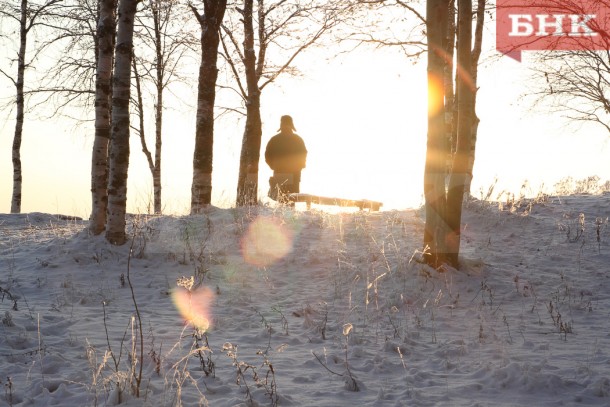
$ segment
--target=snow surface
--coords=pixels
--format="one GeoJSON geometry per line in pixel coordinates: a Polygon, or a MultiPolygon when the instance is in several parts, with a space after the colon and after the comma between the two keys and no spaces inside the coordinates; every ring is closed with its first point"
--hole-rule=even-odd
{"type": "Polygon", "coordinates": [[[131,406],[356,406],[610,406],[610,194],[557,197],[505,206],[472,200],[465,207],[460,270],[438,272],[419,263],[423,231],[422,210],[344,213],[265,207],[246,210],[210,208],[206,215],[178,217],[131,216],[129,230],[134,239],[120,248],[108,244],[103,237],[88,235],[86,221],[47,214],[0,215],[0,382],[0,406],[104,406],[121,404],[131,406]],[[142,342],[134,300],[140,313],[142,342]]]}

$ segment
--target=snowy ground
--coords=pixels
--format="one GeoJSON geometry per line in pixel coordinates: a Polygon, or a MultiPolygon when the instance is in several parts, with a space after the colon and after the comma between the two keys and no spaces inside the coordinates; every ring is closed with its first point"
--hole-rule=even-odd
{"type": "Polygon", "coordinates": [[[133,242],[117,248],[86,232],[86,222],[46,214],[0,215],[0,379],[4,391],[0,393],[0,406],[104,406],[122,404],[132,406],[269,406],[610,406],[610,194],[557,197],[516,208],[471,201],[465,210],[461,269],[439,273],[418,263],[423,230],[422,211],[398,211],[375,213],[336,213],[265,208],[247,211],[212,208],[207,215],[183,217],[133,217],[133,242]]]}

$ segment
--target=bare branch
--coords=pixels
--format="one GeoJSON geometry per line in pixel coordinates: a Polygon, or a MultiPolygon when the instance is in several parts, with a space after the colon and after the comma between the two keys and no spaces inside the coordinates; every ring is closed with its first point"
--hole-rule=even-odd
{"type": "Polygon", "coordinates": [[[397,4],[405,8],[415,15],[423,25],[427,22],[426,21],[425,17],[421,14],[414,8],[403,1],[400,0],[396,0],[397,4]]]}
{"type": "MultiPolygon", "coordinates": [[[[224,52],[221,55],[225,60],[228,64],[239,89],[241,98],[244,100],[247,98],[247,93],[244,87],[236,65],[232,58],[230,58],[230,54],[225,40],[225,37],[221,35],[221,43],[224,52]]],[[[228,34],[225,30],[224,26],[221,26],[229,38],[233,43],[234,46],[236,46],[235,40],[233,36],[228,34]]],[[[243,57],[240,52],[240,57],[243,62],[243,57]]],[[[235,48],[239,51],[239,47],[235,48]]]]}
{"type": "Polygon", "coordinates": [[[16,86],[16,82],[13,78],[13,77],[8,74],[3,70],[0,67],[0,73],[6,77],[8,79],[16,86]]]}

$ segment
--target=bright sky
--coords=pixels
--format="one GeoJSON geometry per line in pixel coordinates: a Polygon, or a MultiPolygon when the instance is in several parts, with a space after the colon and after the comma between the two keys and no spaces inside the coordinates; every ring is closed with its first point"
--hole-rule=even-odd
{"type": "MultiPolygon", "coordinates": [[[[363,198],[382,201],[385,209],[402,209],[423,204],[422,189],[426,136],[426,82],[424,62],[415,67],[394,51],[377,51],[364,54],[348,55],[304,70],[304,78],[283,80],[263,92],[263,146],[277,130],[280,116],[287,113],[293,116],[298,133],[304,138],[309,151],[308,166],[303,173],[301,192],[357,199],[363,198]]],[[[527,103],[518,101],[528,88],[526,67],[529,60],[527,51],[521,64],[507,58],[480,68],[477,113],[481,119],[472,192],[476,197],[480,188],[485,190],[498,178],[497,193],[504,189],[518,193],[524,180],[528,180],[533,193],[568,176],[579,178],[595,175],[610,180],[610,137],[599,127],[567,128],[559,117],[531,111],[527,103]]],[[[93,123],[67,128],[60,121],[50,120],[43,123],[26,122],[22,146],[23,180],[23,212],[34,211],[71,214],[87,218],[90,211],[90,168],[93,123]]],[[[165,213],[185,214],[189,211],[194,128],[194,112],[166,111],[162,174],[165,213]]],[[[227,117],[218,122],[216,131],[213,204],[226,207],[234,204],[243,121],[227,117]]],[[[137,138],[132,135],[132,150],[128,189],[128,211],[146,213],[152,201],[151,178],[137,138]]],[[[0,212],[9,212],[12,187],[11,147],[15,123],[12,116],[0,126],[0,212]]],[[[270,171],[262,159],[260,175],[261,197],[266,194],[270,171]]],[[[2,96],[13,90],[3,85],[2,96]]]]}

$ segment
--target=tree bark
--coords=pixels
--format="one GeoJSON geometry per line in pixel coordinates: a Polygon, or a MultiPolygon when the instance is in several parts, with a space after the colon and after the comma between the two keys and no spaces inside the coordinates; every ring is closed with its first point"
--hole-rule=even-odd
{"type": "Polygon", "coordinates": [[[161,214],[162,210],[162,197],[161,174],[162,140],[163,108],[164,75],[165,65],[165,60],[162,47],[160,12],[160,0],[157,0],[153,12],[156,58],[156,86],[157,102],[155,108],[155,151],[154,166],[152,170],[153,186],[154,214],[161,214]]]}
{"type": "MultiPolygon", "coordinates": [[[[452,153],[455,151],[457,136],[457,97],[456,86],[454,86],[454,56],[456,44],[456,14],[457,0],[450,0],[448,7],[447,26],[445,48],[446,55],[445,60],[445,74],[444,78],[445,98],[445,118],[446,132],[445,141],[448,145],[447,149],[452,153]]],[[[447,161],[447,172],[450,167],[451,161],[451,154],[446,157],[447,161]]]]}
{"type": "Polygon", "coordinates": [[[18,55],[17,79],[15,84],[16,88],[16,123],[12,148],[13,180],[13,187],[11,205],[11,213],[20,213],[22,200],[22,169],[20,152],[24,122],[24,93],[25,61],[27,46],[28,0],[21,0],[20,29],[20,43],[18,55]]]}
{"type": "Polygon", "coordinates": [[[482,43],[484,23],[486,0],[477,0],[476,23],[474,37],[474,43],[472,52],[471,67],[471,73],[474,90],[472,105],[473,104],[471,124],[472,128],[471,133],[471,150],[469,154],[469,159],[467,172],[469,176],[466,181],[465,189],[465,193],[470,195],[471,191],[471,184],[475,159],[477,135],[478,133],[478,126],[480,121],[475,111],[477,92],[478,65],[482,47],[482,43]]]}
{"type": "Polygon", "coordinates": [[[424,173],[425,221],[424,238],[425,262],[436,269],[445,261],[447,251],[445,238],[448,228],[445,219],[445,205],[446,201],[445,186],[446,158],[448,154],[446,139],[444,88],[443,81],[446,62],[444,58],[449,0],[427,0],[426,21],[428,44],[428,58],[427,69],[428,91],[428,128],[426,157],[424,173]]]}
{"type": "Polygon", "coordinates": [[[461,222],[463,198],[467,181],[470,176],[468,167],[472,141],[472,120],[474,108],[474,95],[475,91],[471,73],[472,11],[472,0],[458,0],[458,24],[457,69],[456,73],[458,113],[457,144],[453,162],[447,196],[447,221],[449,228],[446,235],[447,249],[446,262],[457,269],[460,248],[461,222]]]}
{"type": "Polygon", "coordinates": [[[244,54],[244,63],[247,88],[246,109],[247,115],[241,150],[238,180],[236,206],[258,205],[258,171],[262,134],[262,125],[260,113],[260,98],[261,92],[258,85],[258,80],[254,42],[253,11],[253,0],[244,0],[243,20],[244,28],[244,40],[243,44],[244,54]]]}
{"type": "Polygon", "coordinates": [[[133,43],[134,19],[138,0],[120,0],[118,14],[118,26],[115,53],[115,65],[113,79],[112,99],[111,132],[109,160],[108,207],[107,211],[106,238],[111,244],[122,245],[127,241],[125,228],[126,220],[127,182],[129,159],[129,145],[130,123],[129,112],[130,94],[131,62],[133,43]]]}
{"type": "Polygon", "coordinates": [[[193,178],[191,192],[191,214],[200,213],[205,207],[211,203],[212,185],[213,157],[214,133],[214,110],[216,91],[216,83],[218,74],[217,61],[218,49],[220,40],[219,31],[226,9],[227,0],[209,0],[204,3],[204,12],[201,16],[196,9],[192,9],[201,26],[201,60],[199,74],[194,156],[193,157],[193,178]]]}
{"type": "Polygon", "coordinates": [[[115,32],[115,18],[116,0],[101,0],[99,21],[97,29],[98,47],[95,104],[95,133],[92,156],[91,182],[92,204],[92,210],[89,222],[90,232],[96,235],[100,234],[105,228],[108,197],[108,148],[110,135],[111,95],[111,86],[113,55],[113,48],[115,32]]]}

